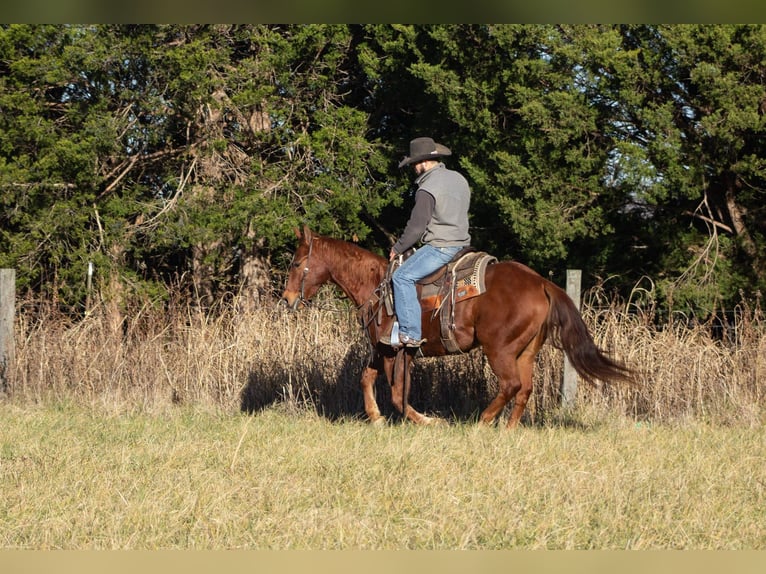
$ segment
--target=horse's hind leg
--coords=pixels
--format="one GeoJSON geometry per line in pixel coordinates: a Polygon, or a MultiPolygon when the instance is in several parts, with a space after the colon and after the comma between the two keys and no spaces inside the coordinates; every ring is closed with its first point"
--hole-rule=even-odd
{"type": "MultiPolygon", "coordinates": [[[[533,388],[533,375],[536,356],[545,340],[544,333],[538,332],[517,357],[515,361],[511,361],[511,367],[506,372],[506,391],[505,395],[514,400],[514,405],[506,425],[510,429],[515,428],[521,420],[533,388]]],[[[501,375],[496,370],[499,380],[501,375]]],[[[502,362],[500,368],[504,367],[502,362]]]]}
{"type": "Polygon", "coordinates": [[[515,349],[484,349],[490,364],[498,380],[498,392],[496,396],[482,413],[480,417],[480,423],[492,423],[507,404],[513,401],[515,405],[507,422],[508,429],[516,427],[522,416],[532,389],[532,378],[535,356],[539,348],[540,344],[536,336],[518,355],[515,349]]]}
{"type": "Polygon", "coordinates": [[[487,353],[487,357],[494,372],[498,380],[498,392],[495,397],[480,415],[480,422],[484,424],[492,423],[502,411],[509,402],[514,399],[521,387],[521,381],[516,360],[512,355],[504,354],[501,356],[487,353]]]}
{"type": "Polygon", "coordinates": [[[514,406],[507,422],[507,428],[515,428],[518,424],[523,414],[530,395],[532,390],[532,378],[536,353],[538,349],[532,349],[535,343],[527,347],[517,361],[520,385],[515,395],[514,406]]]}
{"type": "Polygon", "coordinates": [[[520,388],[516,394],[514,407],[507,423],[507,428],[514,428],[520,421],[533,388],[533,377],[536,358],[546,339],[546,334],[544,329],[540,329],[537,334],[524,349],[518,358],[517,362],[520,381],[520,388]]]}

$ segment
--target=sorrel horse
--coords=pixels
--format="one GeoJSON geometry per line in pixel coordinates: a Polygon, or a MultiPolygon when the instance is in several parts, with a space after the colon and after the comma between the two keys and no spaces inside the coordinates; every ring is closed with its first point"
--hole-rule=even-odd
{"type": "MultiPolygon", "coordinates": [[[[498,394],[480,415],[480,422],[491,423],[509,402],[515,400],[507,425],[514,428],[521,418],[532,389],[535,357],[550,334],[554,345],[564,351],[578,374],[587,381],[632,381],[632,373],[629,368],[607,356],[594,342],[578,310],[566,292],[525,265],[514,261],[501,261],[487,267],[485,277],[486,291],[479,296],[457,303],[454,310],[455,337],[462,352],[481,346],[498,380],[498,394]]],[[[389,267],[387,260],[352,243],[319,235],[306,228],[294,230],[299,240],[282,298],[294,310],[311,299],[321,285],[330,282],[335,284],[353,301],[373,347],[371,358],[362,375],[361,383],[366,413],[372,423],[383,419],[375,398],[374,385],[381,367],[391,386],[392,401],[397,410],[415,423],[426,424],[434,421],[407,405],[406,367],[400,368],[396,358],[403,353],[415,354],[411,349],[398,351],[378,341],[375,330],[368,319],[371,308],[379,304],[379,289],[389,267]]],[[[420,349],[424,356],[442,356],[449,353],[441,343],[439,318],[423,312],[423,335],[428,340],[420,349]]]]}

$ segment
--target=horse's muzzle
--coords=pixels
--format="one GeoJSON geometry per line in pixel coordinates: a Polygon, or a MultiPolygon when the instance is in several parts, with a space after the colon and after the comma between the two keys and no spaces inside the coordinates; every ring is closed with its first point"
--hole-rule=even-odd
{"type": "Polygon", "coordinates": [[[290,310],[295,311],[303,307],[303,303],[301,299],[300,294],[294,291],[285,290],[282,295],[282,299],[287,305],[290,310]]]}

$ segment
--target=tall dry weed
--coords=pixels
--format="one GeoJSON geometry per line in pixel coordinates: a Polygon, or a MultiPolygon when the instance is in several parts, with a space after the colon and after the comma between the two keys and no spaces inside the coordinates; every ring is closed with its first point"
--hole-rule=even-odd
{"type": "Polygon", "coordinates": [[[636,368],[637,376],[636,386],[607,386],[598,390],[584,388],[581,399],[595,403],[600,401],[609,408],[616,408],[636,418],[663,421],[693,418],[724,423],[740,423],[754,425],[763,423],[765,381],[763,352],[766,348],[766,325],[759,301],[752,305],[744,301],[733,312],[712,317],[703,323],[671,315],[668,320],[658,321],[654,307],[613,303],[606,306],[586,305],[583,311],[586,322],[592,327],[596,344],[613,351],[616,356],[636,368]]]}
{"type": "MultiPolygon", "coordinates": [[[[296,314],[275,303],[246,313],[235,304],[209,313],[176,305],[165,311],[142,308],[131,314],[116,333],[98,311],[79,321],[71,321],[51,311],[22,312],[18,318],[16,360],[6,393],[15,400],[42,401],[52,399],[87,401],[114,408],[169,409],[175,404],[194,404],[215,409],[257,411],[277,402],[313,409],[328,417],[362,416],[363,404],[357,381],[370,351],[353,314],[346,304],[327,291],[317,305],[296,314]]],[[[694,417],[725,423],[754,425],[764,422],[766,326],[760,305],[740,305],[725,328],[678,321],[659,323],[651,306],[611,302],[599,294],[584,301],[582,312],[597,344],[637,370],[636,386],[579,384],[577,406],[620,413],[640,420],[671,421],[694,417]]],[[[411,404],[432,414],[473,421],[496,392],[497,382],[480,350],[459,356],[419,360],[414,371],[411,404]]],[[[558,406],[563,354],[547,344],[538,356],[534,390],[525,423],[544,424],[561,414],[558,406]]],[[[380,378],[377,391],[383,414],[392,414],[387,383],[380,378]]]]}

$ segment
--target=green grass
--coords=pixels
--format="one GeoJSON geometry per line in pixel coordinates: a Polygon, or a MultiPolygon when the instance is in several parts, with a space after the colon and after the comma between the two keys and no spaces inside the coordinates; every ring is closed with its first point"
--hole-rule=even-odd
{"type": "Polygon", "coordinates": [[[277,405],[252,416],[190,406],[154,411],[138,409],[119,412],[104,407],[49,402],[41,405],[0,403],[0,484],[0,547],[32,549],[521,549],[659,549],[766,549],[766,429],[718,426],[695,422],[641,425],[621,417],[592,417],[583,411],[557,423],[523,427],[514,432],[462,423],[422,428],[396,423],[377,428],[352,418],[332,421],[306,410],[277,405]]]}

